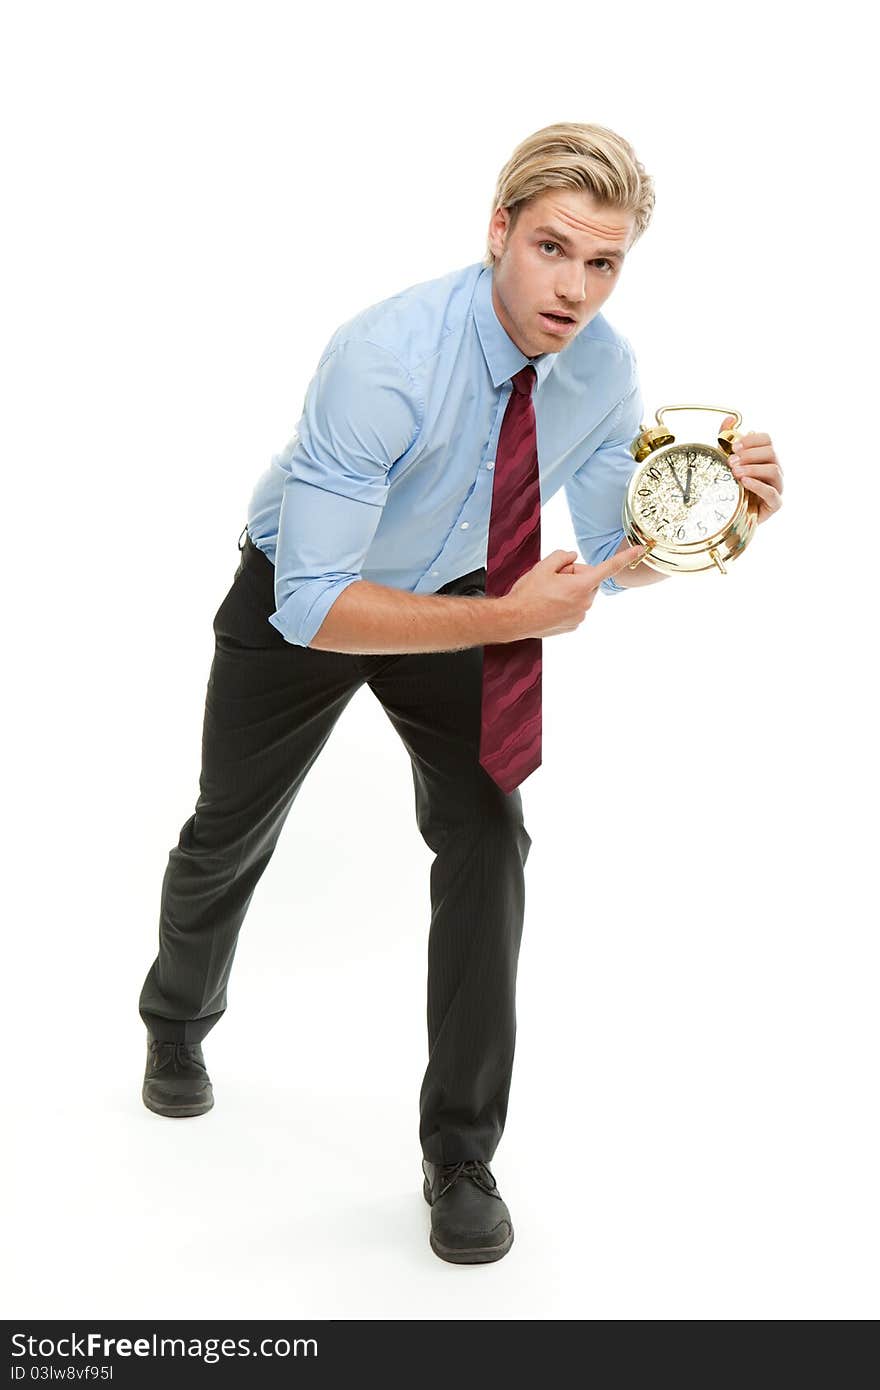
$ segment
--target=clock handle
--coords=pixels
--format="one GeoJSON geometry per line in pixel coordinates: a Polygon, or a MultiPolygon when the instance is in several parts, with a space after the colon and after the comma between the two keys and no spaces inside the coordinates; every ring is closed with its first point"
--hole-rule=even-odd
{"type": "Polygon", "coordinates": [[[726,409],[701,405],[670,405],[659,408],[656,412],[656,419],[659,426],[665,429],[662,417],[665,412],[674,411],[683,411],[702,410],[721,414],[722,416],[731,415],[735,416],[735,423],[732,429],[736,430],[742,422],[742,415],[734,409],[726,409]]]}

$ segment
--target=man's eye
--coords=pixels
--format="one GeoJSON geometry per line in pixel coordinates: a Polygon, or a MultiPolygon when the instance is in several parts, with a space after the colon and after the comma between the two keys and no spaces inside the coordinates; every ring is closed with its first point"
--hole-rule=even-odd
{"type": "MultiPolygon", "coordinates": [[[[606,268],[602,274],[608,274],[613,272],[615,267],[607,258],[601,257],[595,259],[591,264],[603,264],[606,268]]],[[[550,241],[544,241],[538,244],[541,248],[549,246],[557,249],[561,249],[557,243],[550,241]]]]}

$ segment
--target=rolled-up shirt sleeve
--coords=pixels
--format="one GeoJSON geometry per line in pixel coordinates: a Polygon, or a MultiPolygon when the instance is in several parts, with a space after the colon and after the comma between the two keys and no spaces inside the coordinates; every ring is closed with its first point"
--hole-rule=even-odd
{"type": "Polygon", "coordinates": [[[389,469],[413,444],[421,424],[422,412],[415,385],[404,367],[390,351],[367,341],[349,340],[328,351],[310,382],[293,441],[282,459],[284,477],[275,558],[275,612],[267,619],[289,643],[308,647],[340,593],[358,579],[388,496],[389,469]]]}
{"type": "MultiPolygon", "coordinates": [[[[636,363],[633,356],[631,387],[614,412],[606,439],[580,466],[565,485],[566,497],[578,545],[584,562],[590,565],[598,565],[614,554],[623,538],[622,511],[627,488],[637,464],[629,448],[641,429],[644,409],[636,363]]],[[[602,581],[600,588],[610,594],[626,592],[625,588],[610,577],[602,581]]]]}

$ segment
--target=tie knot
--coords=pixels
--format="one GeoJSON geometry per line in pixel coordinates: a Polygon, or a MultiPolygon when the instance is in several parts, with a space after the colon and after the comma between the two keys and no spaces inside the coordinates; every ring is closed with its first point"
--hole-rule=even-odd
{"type": "Polygon", "coordinates": [[[536,376],[535,368],[529,364],[513,375],[511,379],[513,387],[520,395],[530,396],[536,376]]]}

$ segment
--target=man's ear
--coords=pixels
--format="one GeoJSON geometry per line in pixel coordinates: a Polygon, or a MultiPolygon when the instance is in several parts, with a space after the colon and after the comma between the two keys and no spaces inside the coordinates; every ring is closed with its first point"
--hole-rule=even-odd
{"type": "Polygon", "coordinates": [[[490,242],[491,248],[496,257],[503,255],[504,245],[509,228],[510,220],[510,214],[509,209],[502,207],[495,210],[490,221],[490,242]]]}

